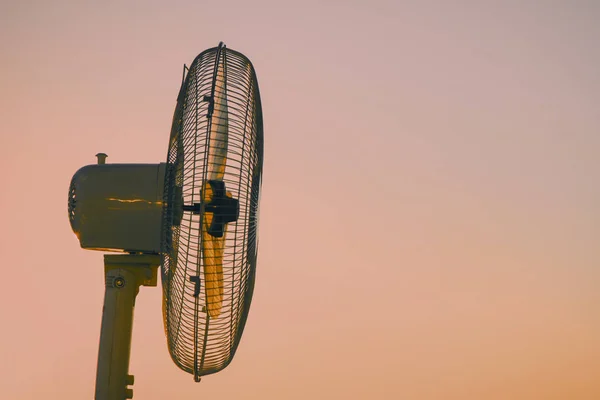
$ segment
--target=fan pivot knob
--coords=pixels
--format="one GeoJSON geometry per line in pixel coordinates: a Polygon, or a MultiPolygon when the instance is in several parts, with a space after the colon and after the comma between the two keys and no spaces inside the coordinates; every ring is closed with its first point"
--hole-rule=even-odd
{"type": "Polygon", "coordinates": [[[97,154],[96,155],[97,159],[97,163],[98,165],[102,165],[106,163],[107,154],[103,153],[99,153],[97,154]]]}

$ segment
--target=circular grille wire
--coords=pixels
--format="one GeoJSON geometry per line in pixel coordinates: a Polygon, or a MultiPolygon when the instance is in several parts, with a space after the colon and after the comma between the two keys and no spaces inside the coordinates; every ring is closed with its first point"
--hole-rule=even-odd
{"type": "Polygon", "coordinates": [[[256,266],[258,205],[261,181],[263,141],[261,104],[255,72],[249,60],[241,54],[221,45],[201,53],[189,68],[179,94],[170,136],[164,196],[163,231],[163,259],[161,271],[163,286],[163,315],[169,351],[174,362],[182,369],[193,374],[197,381],[202,376],[220,371],[228,365],[233,357],[243,330],[251,302],[256,266]],[[213,300],[207,290],[207,244],[202,242],[210,238],[203,227],[204,211],[196,213],[183,211],[183,207],[203,203],[202,193],[216,168],[224,170],[219,176],[225,184],[228,195],[239,201],[239,215],[236,221],[227,223],[223,241],[222,259],[212,263],[222,270],[222,279],[219,283],[221,299],[213,300]],[[210,147],[215,145],[215,123],[227,136],[221,150],[225,158],[221,157],[221,165],[215,167],[210,147]],[[218,312],[208,312],[218,308],[218,312]]]}

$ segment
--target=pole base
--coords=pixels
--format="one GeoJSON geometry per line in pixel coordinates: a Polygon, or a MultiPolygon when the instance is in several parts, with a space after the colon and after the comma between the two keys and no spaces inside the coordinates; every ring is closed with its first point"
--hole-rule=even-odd
{"type": "Polygon", "coordinates": [[[136,254],[129,255],[105,255],[105,293],[97,370],[95,400],[124,400],[133,398],[133,389],[127,386],[133,385],[135,379],[128,371],[129,365],[135,300],[141,286],[157,286],[157,270],[161,260],[160,255],[136,254]]]}

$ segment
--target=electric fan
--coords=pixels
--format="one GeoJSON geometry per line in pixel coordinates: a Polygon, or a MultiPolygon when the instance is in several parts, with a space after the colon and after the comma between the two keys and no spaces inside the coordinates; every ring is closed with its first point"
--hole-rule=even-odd
{"type": "Polygon", "coordinates": [[[177,366],[193,375],[195,380],[223,369],[230,363],[236,351],[246,322],[253,293],[257,254],[257,229],[263,154],[263,134],[261,102],[254,68],[247,57],[220,44],[198,55],[189,68],[184,66],[184,75],[174,114],[166,164],[106,164],[106,154],[99,153],[97,164],[83,167],[73,177],[69,192],[69,220],[82,248],[126,253],[121,255],[105,255],[105,293],[96,382],[96,399],[132,399],[133,376],[128,372],[134,304],[140,286],[156,286],[160,265],[163,291],[163,318],[169,353],[177,366]]]}

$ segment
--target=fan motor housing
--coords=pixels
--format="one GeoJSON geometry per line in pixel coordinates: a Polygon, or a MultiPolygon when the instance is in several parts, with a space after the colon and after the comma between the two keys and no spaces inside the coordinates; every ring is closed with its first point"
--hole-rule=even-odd
{"type": "Polygon", "coordinates": [[[164,180],[166,163],[158,164],[111,164],[89,165],[82,168],[73,176],[69,193],[69,217],[72,229],[78,238],[82,248],[93,250],[158,254],[161,250],[161,234],[164,180]]]}

